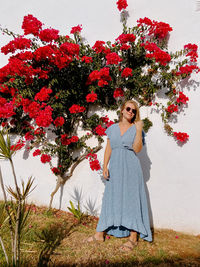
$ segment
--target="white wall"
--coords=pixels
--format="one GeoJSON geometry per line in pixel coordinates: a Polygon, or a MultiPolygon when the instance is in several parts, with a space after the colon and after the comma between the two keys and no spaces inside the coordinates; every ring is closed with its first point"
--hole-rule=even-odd
{"type": "MultiPolygon", "coordinates": [[[[184,92],[189,98],[188,106],[177,118],[177,122],[171,122],[174,130],[187,132],[190,136],[189,141],[183,146],[177,145],[174,139],[165,134],[161,121],[160,115],[150,107],[141,109],[143,119],[148,114],[154,125],[146,137],[146,145],[139,154],[147,187],[147,193],[152,224],[159,228],[169,228],[196,234],[200,234],[200,196],[199,192],[200,184],[199,144],[200,130],[199,122],[200,118],[199,106],[200,94],[200,76],[194,75],[182,87],[184,92]]],[[[72,1],[62,0],[55,1],[51,0],[40,1],[36,0],[0,1],[0,22],[2,27],[7,27],[15,32],[22,33],[20,29],[24,15],[33,14],[47,26],[59,29],[62,34],[69,34],[71,27],[80,24],[84,25],[82,34],[92,46],[96,40],[114,40],[121,32],[120,16],[114,0],[103,0],[99,1],[89,0],[76,0],[72,1]]],[[[145,17],[168,23],[172,26],[173,31],[170,35],[169,48],[173,51],[182,49],[184,44],[191,43],[200,44],[200,12],[196,12],[196,0],[190,0],[161,0],[128,0],[128,9],[130,16],[127,23],[131,26],[135,24],[137,19],[145,17]]],[[[26,180],[28,176],[33,175],[37,186],[29,199],[38,204],[48,204],[51,192],[54,188],[56,179],[47,166],[41,163],[38,158],[29,157],[21,150],[14,159],[18,177],[26,180]]],[[[83,204],[90,198],[96,201],[96,208],[100,208],[104,187],[100,173],[92,172],[87,161],[83,161],[76,169],[73,176],[66,184],[63,190],[62,204],[61,209],[66,209],[74,189],[82,190],[84,196],[83,204]]],[[[7,184],[12,184],[11,171],[7,162],[1,162],[2,171],[7,184]]],[[[59,207],[60,193],[57,193],[53,203],[53,207],[59,207]]],[[[5,35],[0,37],[0,46],[4,45],[8,39],[5,35]]],[[[0,66],[6,65],[6,56],[0,56],[0,66]]],[[[97,155],[103,164],[103,149],[97,155]]],[[[112,112],[111,117],[116,116],[112,112]]]]}

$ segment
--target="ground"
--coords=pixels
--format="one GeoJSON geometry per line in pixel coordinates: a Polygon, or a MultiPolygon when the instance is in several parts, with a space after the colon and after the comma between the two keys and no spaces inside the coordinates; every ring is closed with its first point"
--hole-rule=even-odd
{"type": "MultiPolygon", "coordinates": [[[[71,213],[54,209],[48,212],[46,207],[38,207],[31,205],[31,211],[22,241],[21,253],[24,262],[21,266],[37,266],[39,255],[45,244],[44,238],[52,245],[53,249],[45,254],[47,250],[43,249],[43,254],[44,258],[48,255],[49,266],[139,266],[200,266],[200,236],[190,235],[168,229],[152,229],[153,235],[153,242],[150,243],[139,238],[139,244],[130,252],[123,252],[119,250],[120,245],[128,240],[125,238],[116,238],[112,236],[107,236],[104,243],[99,243],[94,242],[90,243],[83,243],[84,239],[94,234],[98,218],[91,216],[85,216],[80,223],[71,213]],[[55,241],[58,235],[57,244],[55,241]],[[43,237],[41,232],[43,229],[43,237]]],[[[1,230],[3,238],[8,248],[9,233],[6,227],[1,230]]],[[[0,262],[4,262],[3,252],[0,247],[0,262]]]]}

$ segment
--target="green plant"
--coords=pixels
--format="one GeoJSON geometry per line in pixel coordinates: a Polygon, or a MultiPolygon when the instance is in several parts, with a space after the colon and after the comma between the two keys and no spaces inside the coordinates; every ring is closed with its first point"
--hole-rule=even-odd
{"type": "Polygon", "coordinates": [[[81,210],[79,200],[77,206],[77,207],[76,209],[74,205],[71,200],[70,202],[69,200],[70,204],[71,207],[67,207],[69,211],[73,214],[75,218],[77,218],[79,223],[80,223],[85,215],[81,210]]]}
{"type": "MultiPolygon", "coordinates": [[[[8,214],[6,219],[3,218],[5,217],[2,213],[1,220],[8,221],[11,239],[12,257],[11,261],[14,266],[20,266],[21,261],[20,254],[20,249],[22,234],[24,229],[26,225],[27,219],[29,215],[29,210],[26,209],[26,200],[28,196],[35,188],[31,189],[34,180],[31,176],[28,180],[26,186],[22,180],[22,189],[19,188],[13,163],[12,159],[12,155],[16,152],[16,146],[11,146],[11,142],[8,133],[4,131],[0,131],[0,158],[2,159],[9,160],[12,170],[15,186],[15,190],[9,186],[7,188],[8,193],[15,199],[15,202],[11,201],[8,205],[7,197],[4,184],[3,177],[0,168],[0,182],[3,193],[4,201],[5,212],[8,214]],[[3,136],[6,135],[6,138],[3,136]]],[[[7,263],[9,265],[9,260],[4,246],[2,242],[1,243],[7,263]]],[[[3,211],[4,213],[4,208],[3,211]]]]}

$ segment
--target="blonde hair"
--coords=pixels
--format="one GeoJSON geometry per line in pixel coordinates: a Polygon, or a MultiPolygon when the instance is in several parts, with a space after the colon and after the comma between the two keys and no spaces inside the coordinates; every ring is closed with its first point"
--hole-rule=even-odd
{"type": "Polygon", "coordinates": [[[131,121],[131,122],[138,121],[140,120],[140,116],[139,107],[136,101],[132,100],[127,100],[129,101],[124,102],[121,107],[120,110],[120,114],[119,121],[122,121],[123,116],[122,112],[127,104],[130,103],[134,105],[136,110],[137,111],[136,116],[134,116],[132,120],[131,121]]]}

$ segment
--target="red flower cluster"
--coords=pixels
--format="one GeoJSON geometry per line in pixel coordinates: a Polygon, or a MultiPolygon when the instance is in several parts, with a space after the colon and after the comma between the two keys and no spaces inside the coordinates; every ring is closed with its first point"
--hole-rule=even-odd
{"type": "Polygon", "coordinates": [[[87,160],[89,158],[90,167],[93,171],[96,170],[96,171],[100,169],[101,169],[99,162],[97,158],[97,155],[93,153],[88,153],[86,157],[87,160]]]}
{"type": "Polygon", "coordinates": [[[77,25],[79,26],[72,27],[71,31],[70,32],[71,34],[80,33],[82,30],[82,25],[77,25]]]}
{"type": "Polygon", "coordinates": [[[34,157],[41,154],[41,151],[38,149],[36,149],[33,153],[33,155],[34,157]]]}
{"type": "Polygon", "coordinates": [[[42,41],[47,42],[51,42],[58,39],[59,37],[58,32],[59,34],[59,31],[55,29],[49,28],[51,29],[45,29],[40,31],[39,36],[39,37],[41,40],[42,41]]]}
{"type": "Polygon", "coordinates": [[[116,4],[117,4],[117,7],[120,12],[122,9],[126,9],[128,5],[127,2],[127,0],[118,0],[116,4]]]}
{"type": "Polygon", "coordinates": [[[150,52],[152,52],[154,53],[146,54],[146,57],[150,58],[154,58],[156,61],[157,62],[164,66],[171,60],[171,56],[166,52],[162,50],[154,43],[149,43],[148,40],[145,44],[141,44],[141,46],[145,46],[143,47],[150,52]]]}
{"type": "Polygon", "coordinates": [[[36,118],[36,124],[40,127],[48,127],[51,123],[53,121],[52,116],[52,110],[53,110],[50,106],[46,106],[44,110],[40,110],[36,118]]]}
{"type": "Polygon", "coordinates": [[[27,49],[31,47],[31,40],[25,38],[19,37],[11,41],[6,45],[1,48],[1,52],[5,54],[5,55],[9,53],[13,53],[18,49],[22,50],[27,49]]]}
{"type": "Polygon", "coordinates": [[[54,121],[55,126],[58,127],[62,126],[63,125],[65,121],[63,117],[57,117],[54,121]]]}
{"type": "Polygon", "coordinates": [[[94,102],[97,100],[97,94],[92,91],[91,93],[86,96],[86,100],[88,103],[91,102],[93,103],[94,102]]]}
{"type": "Polygon", "coordinates": [[[62,44],[61,44],[60,48],[61,52],[63,52],[70,56],[78,56],[79,54],[79,52],[80,48],[78,44],[66,42],[62,44]]]}
{"type": "Polygon", "coordinates": [[[126,78],[127,77],[132,76],[133,75],[132,70],[131,68],[124,68],[124,70],[122,72],[121,76],[126,78]]]}
{"type": "Polygon", "coordinates": [[[98,53],[106,53],[104,54],[110,53],[110,49],[105,47],[104,46],[105,42],[103,41],[98,41],[100,40],[96,41],[93,47],[92,47],[95,52],[98,53]]]}
{"type": "Polygon", "coordinates": [[[116,89],[113,94],[114,99],[115,98],[119,97],[123,97],[124,95],[124,93],[122,89],[120,88],[116,88],[116,89]]]}
{"type": "Polygon", "coordinates": [[[92,57],[84,56],[83,56],[81,60],[82,60],[82,62],[88,63],[92,63],[93,61],[92,57]]]}
{"type": "Polygon", "coordinates": [[[5,98],[0,98],[0,118],[9,118],[16,114],[14,111],[14,107],[12,101],[8,102],[7,102],[3,100],[5,98]]]}
{"type": "Polygon", "coordinates": [[[59,174],[60,172],[60,170],[58,168],[54,167],[52,168],[51,169],[54,174],[59,174]]]}
{"type": "Polygon", "coordinates": [[[113,52],[106,55],[107,62],[105,63],[108,65],[112,65],[113,64],[118,65],[120,61],[121,63],[122,59],[120,56],[119,57],[117,53],[113,52]]]}
{"type": "Polygon", "coordinates": [[[19,150],[25,145],[23,141],[19,139],[17,143],[15,145],[11,145],[10,150],[14,151],[18,151],[19,150]]]}
{"type": "Polygon", "coordinates": [[[178,106],[177,106],[173,104],[172,104],[168,106],[166,110],[166,111],[170,113],[177,112],[178,110],[178,106]]]}
{"type": "Polygon", "coordinates": [[[70,145],[68,144],[78,142],[79,139],[78,136],[73,136],[70,138],[69,139],[67,134],[62,134],[61,137],[61,141],[62,145],[70,145]]]}
{"type": "Polygon", "coordinates": [[[127,50],[132,46],[125,44],[124,44],[120,47],[120,50],[124,51],[122,50],[127,50]]]}
{"type": "Polygon", "coordinates": [[[140,18],[137,22],[138,27],[143,26],[141,27],[148,26],[149,26],[148,31],[148,35],[152,35],[158,38],[165,38],[167,36],[168,32],[172,31],[172,29],[169,24],[163,22],[151,21],[149,18],[145,17],[144,19],[140,18]]]}
{"type": "Polygon", "coordinates": [[[23,25],[22,23],[22,28],[24,31],[24,33],[25,35],[32,34],[35,36],[38,36],[39,32],[42,28],[42,23],[36,18],[29,14],[30,15],[24,16],[23,25]]]}
{"type": "Polygon", "coordinates": [[[28,140],[33,140],[34,138],[34,137],[30,131],[25,134],[25,139],[28,140]]]}
{"type": "Polygon", "coordinates": [[[40,158],[42,163],[50,162],[51,160],[51,156],[46,154],[42,154],[41,158],[40,158]]]}
{"type": "Polygon", "coordinates": [[[104,85],[108,85],[108,81],[112,80],[111,79],[109,72],[109,68],[107,67],[105,67],[100,70],[101,71],[96,70],[91,73],[90,74],[86,83],[86,85],[88,85],[97,80],[98,80],[98,86],[103,87],[104,85]]]}
{"type": "Polygon", "coordinates": [[[109,119],[107,115],[103,117],[101,117],[101,119],[103,122],[104,123],[105,123],[107,128],[113,124],[115,123],[109,119]]]}
{"type": "Polygon", "coordinates": [[[101,136],[106,135],[105,132],[106,129],[104,128],[100,125],[98,125],[94,130],[97,134],[101,136]]]}
{"type": "Polygon", "coordinates": [[[180,67],[180,68],[178,72],[176,72],[176,74],[177,76],[182,75],[184,74],[189,75],[194,71],[198,72],[196,73],[200,72],[200,68],[198,66],[192,65],[187,65],[180,67]]]}
{"type": "Polygon", "coordinates": [[[176,100],[177,103],[181,103],[186,104],[187,101],[189,101],[189,99],[183,92],[179,92],[179,96],[176,100]]]}
{"type": "Polygon", "coordinates": [[[77,113],[84,112],[86,108],[85,107],[74,104],[69,108],[70,113],[77,113]]]}
{"type": "Polygon", "coordinates": [[[39,127],[35,129],[34,134],[37,135],[44,135],[45,133],[45,131],[41,128],[39,127]]]}
{"type": "Polygon", "coordinates": [[[36,94],[34,99],[37,101],[37,100],[41,102],[44,101],[48,101],[50,97],[50,96],[48,95],[52,93],[52,89],[44,87],[40,90],[41,91],[36,94]]]}
{"type": "Polygon", "coordinates": [[[187,133],[177,132],[173,132],[173,133],[177,140],[181,141],[182,142],[186,142],[184,141],[188,140],[189,136],[187,133]]]}
{"type": "Polygon", "coordinates": [[[90,163],[90,167],[93,171],[96,170],[97,171],[101,169],[100,165],[98,160],[97,159],[89,162],[90,163]]]}
{"type": "Polygon", "coordinates": [[[185,44],[184,49],[188,51],[189,52],[185,55],[189,57],[190,57],[190,61],[193,62],[197,62],[198,55],[197,50],[198,50],[198,46],[196,44],[192,44],[190,43],[186,45],[185,44]]]}
{"type": "Polygon", "coordinates": [[[126,44],[128,42],[133,43],[134,42],[136,38],[134,34],[124,34],[124,33],[120,35],[116,40],[117,41],[121,44],[126,44]]]}

